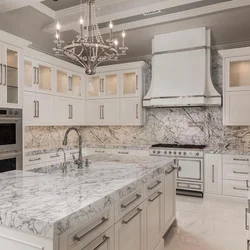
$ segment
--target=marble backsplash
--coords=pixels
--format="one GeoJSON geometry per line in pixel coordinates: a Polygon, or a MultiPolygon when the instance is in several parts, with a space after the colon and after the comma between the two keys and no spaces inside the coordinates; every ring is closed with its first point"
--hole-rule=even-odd
{"type": "MultiPolygon", "coordinates": [[[[222,107],[184,107],[180,108],[159,108],[147,109],[146,113],[147,118],[147,122],[145,126],[109,127],[82,127],[78,128],[82,131],[85,145],[101,145],[105,146],[114,145],[138,146],[143,145],[150,145],[156,143],[179,143],[204,144],[215,149],[223,147],[227,147],[231,149],[241,148],[250,149],[250,127],[224,127],[222,124],[222,107]]],[[[56,148],[61,147],[65,131],[68,127],[26,127],[24,133],[24,145],[26,149],[37,148],[56,148]]],[[[222,93],[222,61],[217,52],[213,52],[212,57],[212,79],[218,91],[222,93]]],[[[73,131],[69,139],[69,145],[77,145],[77,136],[73,131]]],[[[151,71],[149,68],[146,86],[147,90],[150,85],[151,71]]],[[[152,62],[148,61],[149,65],[152,62]]]]}

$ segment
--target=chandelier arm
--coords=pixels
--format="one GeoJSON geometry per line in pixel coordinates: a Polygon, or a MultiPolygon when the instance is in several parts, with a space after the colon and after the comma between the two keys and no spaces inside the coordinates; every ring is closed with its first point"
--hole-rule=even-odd
{"type": "Polygon", "coordinates": [[[87,65],[83,60],[82,61],[80,57],[72,52],[67,50],[63,50],[64,55],[66,53],[72,54],[71,55],[77,59],[77,61],[85,67],[87,67],[87,65]]]}

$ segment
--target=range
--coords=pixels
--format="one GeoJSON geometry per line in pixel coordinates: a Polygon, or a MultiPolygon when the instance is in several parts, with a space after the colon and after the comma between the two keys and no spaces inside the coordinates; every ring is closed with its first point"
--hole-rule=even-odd
{"type": "Polygon", "coordinates": [[[204,155],[203,150],[206,146],[206,145],[172,144],[154,144],[150,149],[150,155],[154,156],[173,157],[177,159],[178,164],[181,168],[181,170],[177,172],[177,180],[176,193],[178,194],[194,196],[203,197],[204,191],[204,155]]]}

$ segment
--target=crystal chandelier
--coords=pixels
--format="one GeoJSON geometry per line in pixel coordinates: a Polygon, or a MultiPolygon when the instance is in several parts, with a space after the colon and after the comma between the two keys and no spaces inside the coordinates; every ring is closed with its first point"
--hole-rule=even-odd
{"type": "MultiPolygon", "coordinates": [[[[128,49],[125,45],[125,38],[126,34],[123,30],[122,34],[122,46],[118,49],[118,40],[114,37],[113,32],[113,25],[112,20],[109,24],[110,32],[109,37],[105,42],[103,39],[100,32],[97,21],[95,7],[95,0],[87,0],[84,6],[84,14],[82,9],[81,13],[80,22],[80,34],[76,36],[76,39],[69,44],[63,47],[64,42],[61,38],[60,33],[60,23],[58,22],[56,26],[56,48],[54,48],[55,53],[58,57],[60,55],[68,57],[73,60],[81,64],[85,69],[86,75],[94,75],[96,72],[96,67],[101,63],[106,61],[117,60],[119,55],[125,55],[128,49]]],[[[81,8],[83,5],[81,0],[81,2],[81,8]]]]}

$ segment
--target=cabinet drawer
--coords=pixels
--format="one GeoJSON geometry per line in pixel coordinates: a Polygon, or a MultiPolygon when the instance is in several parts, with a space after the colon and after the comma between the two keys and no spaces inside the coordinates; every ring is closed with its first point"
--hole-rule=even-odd
{"type": "Polygon", "coordinates": [[[116,221],[120,219],[124,216],[141,203],[143,202],[143,191],[142,189],[138,189],[138,190],[130,194],[124,198],[120,201],[116,203],[116,221]]]}
{"type": "Polygon", "coordinates": [[[93,148],[88,151],[92,154],[106,154],[104,153],[108,154],[111,154],[112,153],[112,149],[98,148],[93,148]]]}
{"type": "Polygon", "coordinates": [[[246,198],[248,195],[248,188],[246,186],[246,182],[244,181],[237,181],[227,180],[223,180],[223,194],[226,195],[233,196],[242,197],[246,198]]]}
{"type": "Polygon", "coordinates": [[[46,161],[46,155],[44,154],[40,155],[36,155],[32,156],[24,157],[24,166],[29,166],[38,164],[43,163],[46,161]]]}
{"type": "Polygon", "coordinates": [[[241,180],[245,181],[249,179],[249,174],[248,167],[249,169],[248,165],[228,164],[223,164],[223,179],[240,180],[241,180]]]}
{"type": "Polygon", "coordinates": [[[183,189],[183,188],[185,189],[197,191],[203,191],[203,184],[201,183],[197,183],[183,182],[177,181],[177,185],[176,183],[177,189],[183,189]]]}
{"type": "Polygon", "coordinates": [[[60,238],[60,245],[65,247],[61,248],[64,249],[82,249],[90,243],[114,224],[114,211],[112,206],[111,208],[95,217],[94,219],[85,224],[81,227],[75,230],[71,230],[71,232],[66,235],[62,235],[60,238]]]}
{"type": "Polygon", "coordinates": [[[130,150],[117,149],[113,149],[112,152],[113,154],[124,155],[132,155],[132,151],[130,150]]]}
{"type": "Polygon", "coordinates": [[[63,160],[64,157],[62,152],[59,152],[58,155],[55,151],[54,153],[50,153],[46,155],[46,161],[49,162],[54,161],[58,161],[63,160]]]}
{"type": "Polygon", "coordinates": [[[145,194],[145,199],[149,197],[152,194],[158,189],[162,187],[163,186],[164,176],[165,175],[159,175],[159,176],[155,178],[149,182],[145,184],[144,190],[145,194]]]}
{"type": "Polygon", "coordinates": [[[250,162],[250,158],[249,156],[239,155],[223,155],[223,163],[236,164],[241,164],[245,165],[249,163],[250,162]]]}
{"type": "Polygon", "coordinates": [[[82,248],[82,246],[76,248],[76,247],[71,248],[70,250],[107,250],[114,250],[114,241],[115,235],[114,230],[114,226],[113,226],[94,240],[89,245],[84,248],[82,248]]]}

